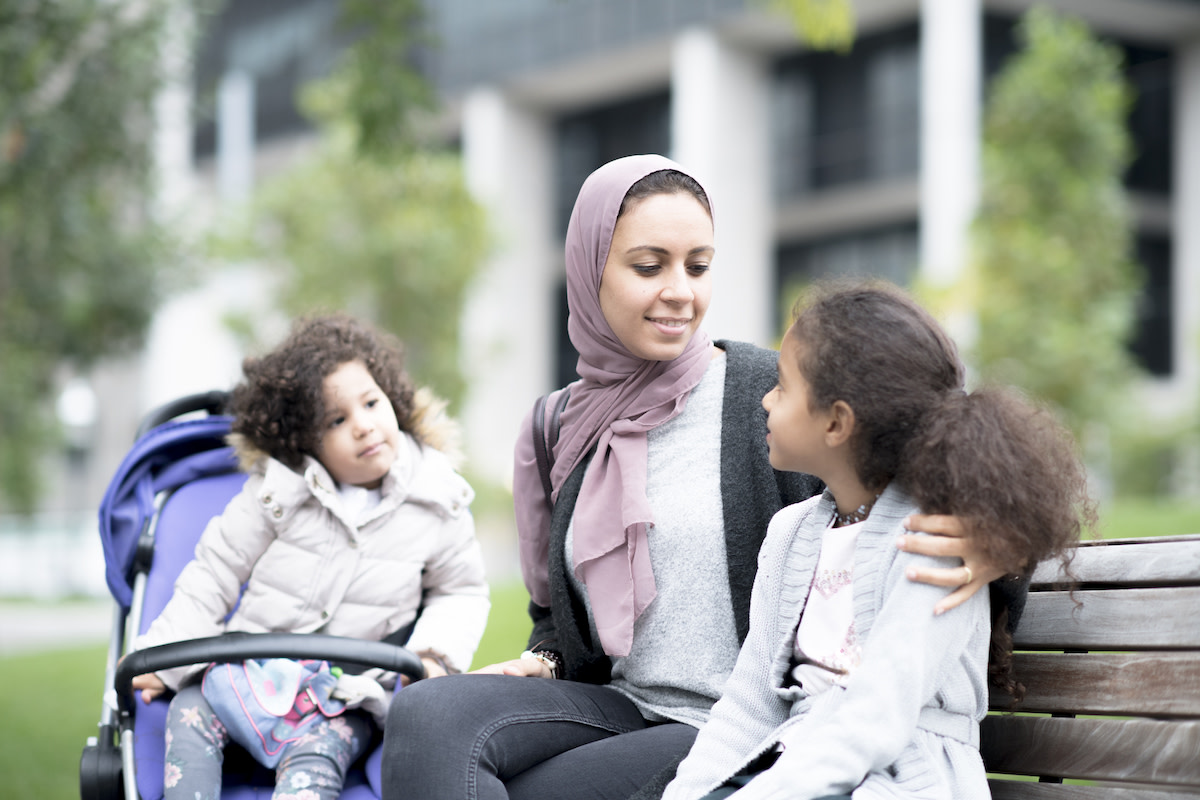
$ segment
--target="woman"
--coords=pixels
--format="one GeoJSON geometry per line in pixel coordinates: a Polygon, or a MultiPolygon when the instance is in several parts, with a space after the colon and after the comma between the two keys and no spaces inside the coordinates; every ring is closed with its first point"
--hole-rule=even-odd
{"type": "MultiPolygon", "coordinates": [[[[531,414],[517,440],[514,491],[523,569],[534,626],[526,656],[469,674],[415,684],[397,695],[389,714],[383,759],[383,798],[628,798],[660,795],[717,699],[748,629],[749,599],[759,547],[774,511],[820,492],[822,484],[809,476],[774,472],[769,463],[761,398],[775,384],[777,353],[734,342],[712,342],[700,327],[711,298],[713,219],[710,194],[679,165],[658,155],[621,158],[596,170],[582,186],[567,231],[568,332],[581,358],[553,451],[551,511],[535,461],[531,414]]],[[[922,537],[922,552],[966,556],[968,566],[913,575],[917,580],[962,588],[948,597],[941,610],[964,600],[999,574],[954,538],[922,537]]],[[[925,531],[957,533],[954,519],[920,520],[925,531]]]]}

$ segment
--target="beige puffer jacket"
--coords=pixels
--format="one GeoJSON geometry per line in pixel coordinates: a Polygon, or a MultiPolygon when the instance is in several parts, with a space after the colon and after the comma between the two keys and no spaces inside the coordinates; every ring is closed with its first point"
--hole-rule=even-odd
{"type": "MultiPolygon", "coordinates": [[[[457,669],[467,669],[484,630],[490,605],[482,555],[469,507],[475,493],[443,453],[402,434],[399,456],[381,486],[381,502],[355,522],[344,507],[335,483],[320,463],[309,458],[301,475],[277,461],[242,451],[238,454],[256,465],[244,488],[206,528],[196,548],[195,557],[180,574],[171,600],[146,633],[135,641],[136,648],[233,631],[319,633],[377,640],[412,622],[421,606],[425,606],[406,646],[415,651],[431,649],[445,656],[457,669]],[[233,607],[245,582],[246,590],[228,623],[223,621],[233,607]]],[[[162,671],[159,676],[172,690],[203,669],[203,665],[162,671]]],[[[371,673],[388,689],[396,676],[371,673]]]]}

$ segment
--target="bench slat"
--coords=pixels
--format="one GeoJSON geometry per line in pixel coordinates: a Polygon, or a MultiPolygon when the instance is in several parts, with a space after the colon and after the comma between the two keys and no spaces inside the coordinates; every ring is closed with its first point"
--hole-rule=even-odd
{"type": "Polygon", "coordinates": [[[1169,791],[1148,790],[1144,788],[1129,788],[1106,786],[1088,786],[994,780],[989,780],[993,800],[1181,800],[1192,795],[1169,791]]]}
{"type": "Polygon", "coordinates": [[[1200,616],[1195,612],[1200,606],[1200,587],[1174,587],[1149,589],[1078,590],[1072,594],[1065,592],[1031,592],[1014,637],[1015,649],[1104,649],[1125,650],[1148,649],[1174,649],[1200,646],[1200,616]],[[1077,608],[1076,599],[1083,604],[1077,608]]]}
{"type": "MultiPolygon", "coordinates": [[[[1143,652],[1139,653],[1098,653],[1076,654],[1050,653],[1014,653],[1014,668],[1017,679],[1026,686],[1026,697],[1013,710],[1031,712],[1170,717],[1200,717],[1200,663],[1200,652],[1143,652]]],[[[1011,700],[1007,694],[992,686],[991,705],[996,710],[1009,710],[1011,700]]]]}
{"type": "MultiPolygon", "coordinates": [[[[1071,569],[1080,582],[1132,586],[1183,585],[1200,585],[1200,536],[1182,536],[1139,539],[1114,540],[1105,542],[1085,542],[1078,548],[1071,569]]],[[[1047,588],[1063,579],[1060,573],[1058,562],[1054,560],[1040,564],[1033,574],[1033,589],[1047,588]]]]}
{"type": "Polygon", "coordinates": [[[991,772],[1100,780],[1120,780],[1151,784],[1167,783],[1200,788],[1200,721],[1177,722],[1142,720],[1072,719],[1065,718],[989,715],[981,725],[981,750],[987,770],[991,772]]]}

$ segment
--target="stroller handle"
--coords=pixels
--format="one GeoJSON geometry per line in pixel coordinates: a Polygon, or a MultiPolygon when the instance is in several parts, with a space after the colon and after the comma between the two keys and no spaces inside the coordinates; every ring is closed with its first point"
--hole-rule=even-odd
{"type": "Polygon", "coordinates": [[[381,668],[403,674],[414,680],[425,678],[424,665],[412,651],[394,644],[321,634],[257,633],[235,632],[212,637],[188,640],[150,647],[127,654],[120,662],[115,672],[114,687],[122,707],[128,709],[133,700],[132,679],[136,676],[168,668],[201,663],[238,661],[255,658],[301,658],[329,660],[338,663],[381,668]]]}
{"type": "Polygon", "coordinates": [[[135,435],[135,441],[140,439],[153,428],[184,414],[194,412],[203,411],[210,415],[215,415],[223,413],[230,399],[230,393],[222,390],[213,390],[206,392],[188,395],[166,403],[151,410],[142,419],[135,435]]]}

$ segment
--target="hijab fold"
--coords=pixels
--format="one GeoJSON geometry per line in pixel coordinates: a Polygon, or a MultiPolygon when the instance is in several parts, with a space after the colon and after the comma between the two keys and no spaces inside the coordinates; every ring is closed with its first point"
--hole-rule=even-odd
{"type": "MultiPolygon", "coordinates": [[[[580,355],[576,370],[582,379],[572,387],[569,403],[564,411],[551,474],[554,500],[567,477],[595,446],[595,452],[585,474],[573,515],[573,564],[575,575],[585,584],[601,644],[608,655],[627,656],[632,646],[634,622],[655,597],[656,589],[647,541],[655,523],[646,494],[647,432],[682,413],[690,392],[700,381],[710,361],[711,341],[702,330],[696,331],[681,354],[671,361],[648,361],[630,353],[611,330],[600,309],[599,288],[621,204],[631,186],[651,173],[669,169],[691,175],[675,162],[658,155],[642,155],[613,160],[592,173],[581,188],[566,231],[566,259],[569,337],[580,355]]],[[[517,496],[516,503],[536,502],[538,498],[517,496]]],[[[536,477],[522,484],[539,487],[536,477]]],[[[549,530],[534,533],[546,540],[549,530]]]]}

